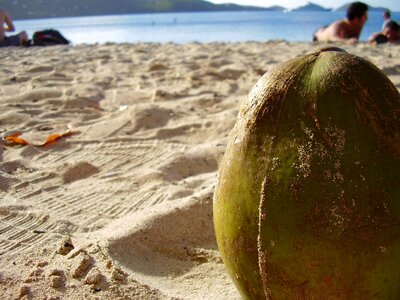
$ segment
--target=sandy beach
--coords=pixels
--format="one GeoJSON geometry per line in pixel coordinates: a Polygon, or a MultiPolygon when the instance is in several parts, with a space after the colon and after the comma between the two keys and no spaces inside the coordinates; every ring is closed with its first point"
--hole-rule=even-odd
{"type": "MultiPolygon", "coordinates": [[[[0,49],[0,200],[0,299],[240,299],[239,295],[226,273],[217,249],[212,222],[212,199],[219,165],[240,105],[259,78],[277,64],[319,48],[315,43],[274,42],[162,44],[111,44],[0,49]],[[48,137],[59,138],[47,143],[48,137]],[[14,142],[4,138],[15,136],[14,142]]],[[[373,61],[400,90],[400,47],[388,45],[376,47],[359,44],[343,47],[347,51],[373,61]]]]}

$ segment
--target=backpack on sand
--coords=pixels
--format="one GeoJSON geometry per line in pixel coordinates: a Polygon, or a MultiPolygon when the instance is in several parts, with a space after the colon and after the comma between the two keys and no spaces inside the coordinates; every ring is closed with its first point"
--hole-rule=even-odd
{"type": "Polygon", "coordinates": [[[70,43],[64,36],[63,37],[59,31],[51,29],[45,29],[47,30],[37,31],[35,32],[32,37],[32,42],[33,46],[42,46],[63,45],[67,45],[70,43]]]}

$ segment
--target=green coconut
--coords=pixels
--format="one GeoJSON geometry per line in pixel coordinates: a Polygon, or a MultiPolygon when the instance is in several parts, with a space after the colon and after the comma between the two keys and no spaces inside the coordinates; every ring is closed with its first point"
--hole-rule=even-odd
{"type": "Polygon", "coordinates": [[[219,176],[214,198],[214,223],[219,250],[228,272],[244,299],[400,299],[400,94],[391,82],[378,68],[368,61],[337,48],[326,48],[279,65],[260,79],[242,106],[219,170],[219,176]]]}

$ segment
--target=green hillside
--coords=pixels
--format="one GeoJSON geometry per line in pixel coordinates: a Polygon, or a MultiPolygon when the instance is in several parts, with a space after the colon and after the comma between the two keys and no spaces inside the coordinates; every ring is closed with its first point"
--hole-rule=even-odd
{"type": "Polygon", "coordinates": [[[11,14],[14,19],[27,19],[38,18],[61,17],[83,16],[102,15],[125,14],[162,12],[185,12],[208,11],[228,11],[251,10],[279,10],[279,7],[263,8],[251,6],[243,6],[231,4],[214,4],[210,2],[201,0],[0,0],[0,7],[5,8],[11,14]]]}

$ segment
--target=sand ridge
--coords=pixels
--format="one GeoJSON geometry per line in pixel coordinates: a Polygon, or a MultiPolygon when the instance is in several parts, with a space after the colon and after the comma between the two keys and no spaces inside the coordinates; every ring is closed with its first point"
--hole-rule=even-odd
{"type": "MultiPolygon", "coordinates": [[[[76,133],[41,147],[30,145],[13,145],[2,140],[0,150],[0,299],[238,299],[239,295],[226,273],[218,253],[212,223],[212,196],[219,164],[241,103],[259,78],[278,63],[312,51],[318,46],[308,43],[291,43],[275,41],[262,43],[162,44],[118,44],[66,46],[25,49],[0,49],[0,134],[2,138],[14,131],[21,131],[29,139],[41,140],[51,134],[73,129],[76,133]]],[[[391,46],[376,47],[360,44],[346,47],[348,51],[371,60],[387,74],[396,86],[400,88],[399,48],[391,46]]]]}

